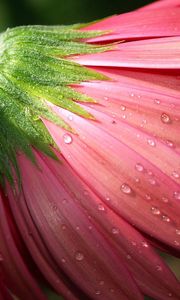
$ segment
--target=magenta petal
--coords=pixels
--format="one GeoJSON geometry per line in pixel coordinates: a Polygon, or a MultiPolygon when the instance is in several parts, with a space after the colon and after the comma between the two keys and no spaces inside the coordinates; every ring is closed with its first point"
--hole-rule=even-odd
{"type": "MultiPolygon", "coordinates": [[[[177,249],[180,249],[180,236],[176,234],[176,230],[180,227],[179,220],[179,213],[180,207],[178,201],[174,198],[179,192],[179,185],[173,180],[154,165],[128,146],[115,137],[112,136],[101,123],[91,122],[74,115],[73,116],[72,124],[78,135],[72,137],[72,143],[66,143],[66,133],[56,126],[48,122],[44,122],[54,139],[61,149],[62,153],[79,175],[92,189],[96,194],[104,200],[108,196],[111,200],[108,205],[113,208],[117,213],[142,230],[177,249]],[[136,169],[140,166],[144,172],[140,172],[136,169]],[[136,178],[140,179],[136,183],[136,178]]],[[[150,153],[156,150],[161,144],[150,138],[144,140],[144,147],[148,148],[150,153]]],[[[60,115],[68,117],[69,113],[62,110],[62,115],[59,110],[60,115]]]]}
{"type": "MultiPolygon", "coordinates": [[[[174,276],[160,258],[153,250],[151,246],[141,234],[111,210],[108,205],[110,198],[106,198],[105,202],[94,194],[90,188],[83,182],[71,168],[61,155],[59,155],[61,161],[60,165],[50,160],[45,159],[47,164],[58,180],[60,177],[61,184],[66,187],[74,198],[76,202],[80,204],[88,213],[92,224],[90,225],[89,229],[93,234],[95,226],[103,234],[112,245],[113,249],[119,253],[127,264],[128,269],[132,272],[133,276],[144,293],[161,300],[169,299],[169,295],[172,294],[174,299],[178,299],[178,295],[180,291],[178,283],[174,276]]],[[[77,230],[81,231],[81,226],[79,226],[77,230]]]]}
{"type": "Polygon", "coordinates": [[[93,38],[86,40],[89,42],[107,42],[117,40],[122,41],[120,40],[150,38],[159,37],[178,36],[180,33],[180,8],[169,7],[166,9],[152,10],[148,9],[140,10],[116,16],[110,17],[99,22],[96,22],[84,28],[83,31],[90,30],[104,30],[113,31],[105,35],[99,37],[93,38]]]}
{"type": "Polygon", "coordinates": [[[156,1],[139,9],[139,10],[143,10],[143,11],[151,9],[153,10],[156,9],[171,8],[176,7],[180,7],[180,3],[179,0],[160,0],[156,1]]]}
{"type": "Polygon", "coordinates": [[[175,69],[180,68],[180,62],[179,58],[180,54],[180,36],[176,37],[171,37],[165,38],[144,40],[124,43],[114,46],[114,50],[98,54],[88,55],[84,55],[72,58],[72,60],[78,63],[88,66],[120,67],[135,68],[158,69],[175,69]]]}
{"type": "Polygon", "coordinates": [[[96,228],[92,233],[89,229],[91,222],[88,217],[87,213],[75,200],[69,193],[65,186],[59,182],[61,179],[57,179],[42,159],[37,155],[37,161],[41,169],[41,172],[24,157],[22,155],[19,159],[20,165],[22,169],[24,193],[29,210],[34,221],[48,250],[52,255],[57,264],[70,279],[88,296],[94,299],[98,299],[99,294],[103,295],[103,299],[143,299],[127,270],[120,256],[117,256],[113,249],[96,228]],[[101,289],[99,284],[100,280],[107,283],[101,289]],[[76,228],[81,227],[80,231],[76,228]]]}
{"type": "Polygon", "coordinates": [[[18,297],[22,299],[32,300],[32,296],[34,300],[45,300],[46,298],[41,291],[38,286],[36,282],[31,274],[28,269],[19,250],[16,245],[13,237],[7,220],[8,218],[7,213],[3,204],[5,200],[0,195],[0,208],[1,212],[0,227],[0,249],[1,253],[0,269],[5,279],[6,286],[18,297]]]}

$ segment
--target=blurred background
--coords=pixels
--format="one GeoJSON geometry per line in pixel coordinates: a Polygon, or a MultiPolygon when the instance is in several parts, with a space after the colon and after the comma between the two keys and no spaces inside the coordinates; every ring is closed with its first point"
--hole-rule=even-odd
{"type": "MultiPolygon", "coordinates": [[[[111,15],[126,12],[135,9],[139,7],[153,2],[153,0],[0,0],[0,32],[5,30],[7,27],[11,27],[20,25],[35,24],[44,24],[48,25],[63,24],[70,24],[75,23],[92,21],[98,19],[111,15]]],[[[165,259],[170,266],[177,275],[180,278],[180,270],[179,265],[176,260],[169,256],[165,256],[165,259]]],[[[58,300],[63,299],[52,292],[52,291],[48,290],[49,299],[58,300]]]]}
{"type": "Polygon", "coordinates": [[[34,24],[68,24],[82,22],[86,22],[101,18],[110,15],[125,12],[139,7],[147,4],[153,2],[152,0],[0,0],[0,31],[4,31],[7,27],[11,27],[19,25],[34,24]]]}

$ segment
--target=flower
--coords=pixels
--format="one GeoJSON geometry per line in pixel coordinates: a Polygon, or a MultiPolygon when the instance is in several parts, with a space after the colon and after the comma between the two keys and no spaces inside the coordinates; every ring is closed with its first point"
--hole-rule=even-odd
{"type": "Polygon", "coordinates": [[[0,228],[0,297],[11,300],[15,294],[19,299],[42,300],[46,298],[40,287],[47,284],[66,299],[138,300],[147,295],[159,300],[179,300],[180,288],[175,276],[154,249],[158,249],[178,256],[180,247],[179,203],[180,197],[180,107],[179,103],[180,41],[180,1],[164,0],[133,12],[118,16],[114,16],[85,26],[51,27],[31,26],[12,29],[1,35],[0,107],[1,119],[0,170],[1,178],[0,209],[1,213],[0,228]]]}

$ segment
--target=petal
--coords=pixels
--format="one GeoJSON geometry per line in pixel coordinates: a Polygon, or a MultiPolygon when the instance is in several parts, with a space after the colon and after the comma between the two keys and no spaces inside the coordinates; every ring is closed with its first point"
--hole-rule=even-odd
{"type": "MultiPolygon", "coordinates": [[[[179,249],[180,245],[179,235],[177,233],[179,222],[178,216],[180,207],[177,198],[180,192],[178,184],[153,164],[121,141],[108,132],[106,127],[107,123],[88,121],[77,116],[73,115],[71,123],[77,134],[67,139],[68,134],[61,129],[49,122],[45,121],[46,126],[65,157],[83,180],[88,184],[97,195],[103,199],[107,197],[111,199],[109,206],[132,224],[135,224],[139,229],[168,244],[172,247],[179,249]],[[144,172],[138,172],[136,169],[138,165],[143,166],[144,172]],[[139,181],[135,182],[137,177],[139,177],[139,181]]],[[[146,139],[144,142],[144,148],[148,148],[149,154],[159,148],[160,143],[156,141],[156,147],[148,144],[146,139]]],[[[58,108],[59,115],[68,119],[69,113],[58,108]]],[[[119,130],[119,135],[121,138],[121,133],[119,130]]]]}
{"type": "Polygon", "coordinates": [[[27,267],[24,261],[20,250],[18,249],[13,236],[7,220],[11,217],[7,215],[7,209],[5,208],[5,204],[7,201],[7,199],[4,199],[2,195],[0,195],[0,209],[1,213],[0,226],[0,237],[1,255],[1,259],[0,268],[5,279],[6,286],[16,295],[20,298],[30,300],[34,299],[35,300],[45,300],[46,298],[41,291],[37,285],[36,282],[27,267]]]}
{"type": "Polygon", "coordinates": [[[81,293],[94,299],[98,299],[100,293],[104,299],[142,299],[142,297],[123,263],[121,257],[114,253],[113,249],[96,228],[93,232],[93,236],[89,228],[91,222],[88,217],[88,212],[82,209],[71,195],[64,184],[59,184],[60,178],[58,180],[48,166],[38,154],[37,161],[41,169],[41,172],[29,161],[24,156],[20,156],[19,159],[23,181],[24,193],[28,208],[35,223],[48,250],[51,254],[59,267],[62,271],[74,284],[78,286],[81,293]],[[99,285],[100,280],[106,282],[102,290],[99,285]],[[77,227],[81,228],[80,233],[77,227]]]}
{"type": "Polygon", "coordinates": [[[99,37],[93,38],[86,40],[89,42],[108,42],[118,40],[116,41],[131,39],[140,39],[160,37],[176,36],[180,35],[180,8],[168,7],[168,8],[156,10],[145,9],[127,13],[126,14],[116,15],[94,23],[82,29],[83,31],[94,30],[102,30],[113,31],[105,35],[99,37]]]}
{"type": "MultiPolygon", "coordinates": [[[[124,220],[112,211],[107,204],[111,199],[106,198],[106,203],[103,203],[104,210],[99,210],[99,204],[104,201],[98,197],[92,191],[77,175],[71,168],[69,164],[65,160],[62,155],[56,153],[61,161],[59,166],[55,161],[45,158],[46,163],[56,177],[61,179],[62,184],[70,191],[77,203],[79,203],[88,212],[92,225],[88,228],[93,232],[96,226],[102,234],[106,237],[108,241],[112,243],[112,247],[118,251],[116,252],[123,257],[132,273],[137,283],[144,293],[156,298],[164,300],[169,299],[169,295],[172,294],[173,298],[177,299],[180,291],[178,282],[170,271],[142,235],[124,220]]],[[[81,231],[81,227],[79,227],[78,231],[81,231]]]]}
{"type": "Polygon", "coordinates": [[[179,7],[180,5],[180,4],[179,0],[158,0],[160,1],[156,1],[152,3],[141,8],[140,9],[140,10],[144,10],[142,11],[149,9],[147,10],[151,9],[153,10],[156,9],[170,8],[179,7]]]}
{"type": "Polygon", "coordinates": [[[72,58],[70,59],[83,65],[90,66],[121,67],[136,68],[159,69],[176,69],[180,68],[180,62],[179,58],[180,54],[180,37],[171,37],[165,38],[153,39],[138,41],[124,43],[114,46],[114,50],[102,53],[90,55],[84,55],[72,58]]]}

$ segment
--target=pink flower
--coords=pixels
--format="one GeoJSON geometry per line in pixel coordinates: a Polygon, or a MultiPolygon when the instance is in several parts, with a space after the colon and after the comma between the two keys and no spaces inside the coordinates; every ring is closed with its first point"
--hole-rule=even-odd
{"type": "Polygon", "coordinates": [[[42,120],[60,150],[54,149],[59,162],[33,148],[36,164],[30,161],[25,154],[19,153],[17,158],[22,179],[22,189],[18,192],[13,190],[9,183],[5,193],[1,190],[0,207],[1,214],[0,227],[0,284],[2,288],[0,299],[11,299],[11,295],[16,295],[19,299],[36,300],[46,299],[38,284],[48,283],[57,293],[70,300],[88,299],[118,300],[138,300],[147,295],[159,300],[178,300],[180,296],[180,288],[176,277],[156,252],[155,248],[179,256],[180,242],[179,205],[180,197],[180,68],[180,1],[164,0],[133,12],[108,18],[81,29],[82,32],[96,30],[106,31],[103,35],[86,39],[86,43],[97,45],[110,45],[110,49],[104,52],[69,56],[69,60],[89,68],[105,76],[108,80],[92,80],[70,85],[74,90],[90,97],[94,102],[80,102],[80,107],[88,113],[88,119],[57,105],[47,102],[52,110],[71,127],[73,131],[66,130],[46,118],[42,120]]]}

